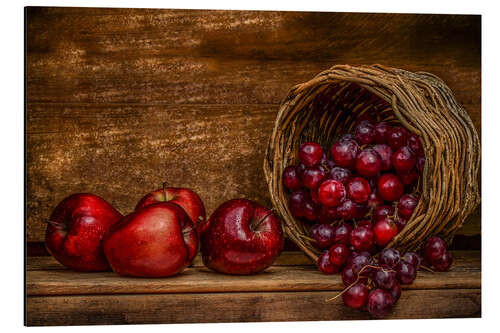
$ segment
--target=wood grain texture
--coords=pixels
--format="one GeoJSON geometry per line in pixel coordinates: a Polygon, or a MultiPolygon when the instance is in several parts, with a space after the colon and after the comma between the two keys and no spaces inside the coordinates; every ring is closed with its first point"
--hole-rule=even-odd
{"type": "MultiPolygon", "coordinates": [[[[92,192],[102,196],[124,213],[128,213],[143,194],[157,187],[165,180],[174,186],[188,186],[199,192],[210,214],[224,200],[243,196],[270,206],[269,196],[261,168],[265,147],[280,102],[291,86],[308,80],[319,72],[335,64],[348,63],[353,65],[379,63],[414,71],[428,71],[440,76],[456,94],[458,101],[464,104],[479,131],[481,122],[481,16],[322,13],[69,8],[31,8],[27,10],[27,241],[41,241],[44,236],[44,221],[59,201],[73,192],[92,192]]],[[[480,234],[480,216],[475,214],[464,228],[466,234],[480,234]]]]}
{"type": "MultiPolygon", "coordinates": [[[[304,253],[300,251],[284,251],[280,255],[273,264],[273,266],[313,266],[314,264],[311,259],[304,255],[304,253]]],[[[26,270],[31,271],[40,270],[38,271],[57,270],[66,270],[66,268],[51,256],[42,256],[38,257],[29,257],[26,264],[26,270]]],[[[473,251],[459,251],[457,253],[459,262],[463,260],[471,260],[475,261],[470,265],[476,264],[476,260],[481,259],[477,257],[477,252],[473,251]]],[[[204,267],[200,253],[194,258],[191,266],[196,267],[204,267]]]]}
{"type": "MultiPolygon", "coordinates": [[[[326,300],[338,294],[343,288],[339,275],[329,276],[320,273],[302,252],[283,252],[274,265],[261,274],[250,276],[231,276],[214,273],[204,268],[198,256],[191,267],[179,276],[162,279],[124,278],[110,272],[100,273],[79,273],[68,270],[49,257],[28,257],[27,280],[26,324],[32,326],[67,325],[173,323],[277,321],[342,320],[369,319],[367,312],[355,311],[344,306],[341,297],[327,304],[326,300]]],[[[481,257],[479,251],[453,251],[454,264],[451,272],[431,274],[421,271],[413,284],[406,287],[390,319],[481,317],[481,257]]]]}
{"type": "Polygon", "coordinates": [[[152,190],[160,188],[163,181],[167,181],[169,186],[188,187],[199,193],[210,214],[220,203],[232,198],[243,197],[271,206],[262,168],[266,140],[273,127],[275,107],[263,105],[201,105],[137,106],[106,104],[81,105],[29,104],[28,109],[28,166],[28,240],[44,240],[45,220],[57,203],[69,194],[77,192],[89,192],[102,196],[124,214],[131,212],[141,197],[152,190]]]}
{"type": "MultiPolygon", "coordinates": [[[[61,325],[128,324],[179,323],[280,321],[310,321],[371,319],[368,313],[347,308],[340,298],[327,304],[325,300],[334,296],[337,292],[265,292],[257,293],[174,294],[150,295],[102,295],[35,297],[28,297],[28,303],[27,326],[61,325]]],[[[414,290],[404,291],[389,319],[407,319],[481,317],[481,289],[450,289],[448,290],[414,290]]]]}
{"type": "MultiPolygon", "coordinates": [[[[42,258],[31,257],[27,261],[33,263],[27,272],[27,280],[26,287],[28,296],[112,294],[139,294],[184,293],[242,292],[308,291],[342,290],[344,286],[339,274],[333,276],[320,273],[315,266],[299,264],[304,262],[302,255],[284,255],[286,259],[281,261],[289,263],[285,266],[273,266],[259,274],[244,276],[235,276],[218,274],[205,267],[197,260],[194,266],[187,269],[179,275],[170,278],[156,279],[121,277],[112,272],[90,273],[80,273],[65,269],[54,269],[54,263],[42,258]],[[36,261],[42,262],[52,269],[46,269],[36,261]]],[[[458,251],[453,253],[454,257],[454,264],[450,272],[433,274],[425,271],[420,271],[416,280],[410,285],[404,287],[404,289],[481,289],[481,274],[480,253],[476,251],[466,252],[458,251]]]]}
{"type": "Polygon", "coordinates": [[[28,100],[32,102],[63,102],[194,103],[279,103],[291,84],[303,82],[319,71],[335,63],[390,63],[395,67],[406,67],[410,70],[431,70],[452,84],[457,92],[463,95],[463,103],[478,102],[480,51],[480,16],[322,13],[235,11],[148,10],[138,9],[33,8],[28,10],[28,100]]]}

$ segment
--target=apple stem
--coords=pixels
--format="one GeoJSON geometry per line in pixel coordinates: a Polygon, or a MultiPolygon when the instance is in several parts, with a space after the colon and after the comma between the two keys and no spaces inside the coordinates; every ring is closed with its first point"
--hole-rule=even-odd
{"type": "Polygon", "coordinates": [[[166,187],[167,183],[165,182],[163,182],[163,187],[164,201],[167,201],[166,187]]]}
{"type": "Polygon", "coordinates": [[[273,209],[272,209],[260,220],[259,221],[254,227],[253,225],[253,230],[256,230],[265,219],[273,213],[273,209]]]}
{"type": "Polygon", "coordinates": [[[183,236],[193,231],[194,230],[196,230],[192,227],[190,227],[182,231],[182,234],[183,236]]]}
{"type": "Polygon", "coordinates": [[[49,220],[44,221],[48,224],[58,227],[64,228],[66,226],[62,223],[58,222],[48,219],[49,220]]]}
{"type": "Polygon", "coordinates": [[[203,219],[203,217],[201,216],[199,216],[197,222],[197,227],[198,227],[207,223],[208,223],[208,219],[203,219]]]}

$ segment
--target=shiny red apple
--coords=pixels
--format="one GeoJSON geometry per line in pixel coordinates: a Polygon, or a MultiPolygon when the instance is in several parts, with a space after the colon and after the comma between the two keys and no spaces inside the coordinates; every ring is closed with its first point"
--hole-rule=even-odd
{"type": "Polygon", "coordinates": [[[233,274],[251,274],[259,272],[270,266],[278,256],[283,248],[284,240],[281,224],[277,216],[269,209],[247,199],[233,199],[224,203],[215,210],[209,219],[207,230],[201,236],[201,249],[203,261],[207,267],[220,273],[233,274]]]}
{"type": "Polygon", "coordinates": [[[183,208],[194,224],[199,233],[203,232],[206,228],[206,216],[204,204],[198,194],[190,189],[184,188],[166,187],[166,183],[164,183],[163,188],[151,192],[144,196],[138,203],[135,208],[136,211],[148,205],[160,202],[171,202],[176,204],[183,208]]]}
{"type": "Polygon", "coordinates": [[[54,210],[49,219],[46,231],[45,242],[46,247],[51,255],[62,264],[72,269],[80,271],[101,271],[108,270],[109,266],[104,254],[102,243],[103,238],[113,224],[122,218],[122,214],[100,197],[92,194],[78,193],[69,196],[59,203],[54,210]]]}
{"type": "Polygon", "coordinates": [[[146,206],[126,216],[115,225],[111,229],[103,241],[105,254],[113,271],[121,275],[143,277],[165,277],[178,274],[191,263],[198,249],[198,235],[191,220],[184,210],[179,205],[169,202],[162,202],[146,206]]]}

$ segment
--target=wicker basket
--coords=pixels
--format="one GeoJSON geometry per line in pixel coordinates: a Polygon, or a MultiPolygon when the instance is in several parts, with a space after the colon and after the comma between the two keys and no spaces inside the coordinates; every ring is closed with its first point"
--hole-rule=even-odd
{"type": "Polygon", "coordinates": [[[456,101],[451,91],[442,80],[432,74],[421,72],[415,73],[379,65],[356,67],[345,65],[337,65],[319,74],[311,80],[292,88],[280,107],[266,152],[264,171],[273,204],[282,217],[287,235],[313,260],[317,260],[320,252],[307,240],[308,230],[301,222],[293,218],[288,207],[288,193],[281,180],[285,167],[298,162],[297,151],[302,142],[315,141],[329,148],[341,134],[351,132],[356,119],[366,113],[372,113],[380,120],[400,123],[410,131],[420,136],[425,150],[426,161],[422,177],[423,187],[419,203],[404,229],[386,246],[406,250],[416,250],[430,235],[440,235],[449,243],[466,218],[479,203],[478,174],[480,166],[480,147],[478,135],[467,112],[456,101]]]}

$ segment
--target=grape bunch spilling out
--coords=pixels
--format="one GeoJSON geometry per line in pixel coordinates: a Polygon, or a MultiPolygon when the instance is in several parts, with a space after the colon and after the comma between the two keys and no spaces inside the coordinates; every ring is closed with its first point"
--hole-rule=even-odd
{"type": "MultiPolygon", "coordinates": [[[[422,186],[420,181],[425,163],[424,150],[419,137],[400,125],[382,121],[376,122],[368,116],[358,120],[354,127],[354,134],[345,134],[336,140],[329,151],[316,142],[304,142],[298,150],[299,164],[288,166],[282,176],[283,185],[290,191],[288,206],[291,214],[309,228],[309,236],[303,236],[322,252],[317,263],[319,270],[326,274],[340,273],[346,288],[342,293],[343,302],[351,308],[368,310],[374,317],[381,318],[388,315],[401,294],[401,285],[412,283],[421,264],[422,257],[412,251],[402,255],[394,248],[385,248],[406,225],[418,204],[422,186]]],[[[438,271],[449,271],[452,260],[443,240],[437,237],[431,237],[427,241],[423,250],[424,258],[438,271]]]]}

